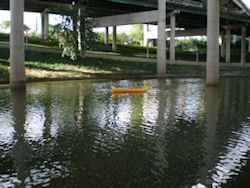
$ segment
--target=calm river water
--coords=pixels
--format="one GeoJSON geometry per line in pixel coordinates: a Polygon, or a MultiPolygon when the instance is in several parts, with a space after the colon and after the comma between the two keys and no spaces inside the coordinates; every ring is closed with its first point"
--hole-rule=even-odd
{"type": "Polygon", "coordinates": [[[20,91],[13,92],[5,88],[0,89],[0,187],[47,187],[171,187],[175,188],[181,187],[200,188],[205,186],[210,187],[249,187],[250,165],[250,79],[221,79],[218,87],[206,87],[203,79],[177,79],[169,80],[161,79],[159,80],[138,80],[151,88],[146,94],[112,94],[110,87],[115,86],[126,87],[135,81],[130,80],[114,81],[87,81],[40,83],[28,84],[26,92],[20,91]]]}

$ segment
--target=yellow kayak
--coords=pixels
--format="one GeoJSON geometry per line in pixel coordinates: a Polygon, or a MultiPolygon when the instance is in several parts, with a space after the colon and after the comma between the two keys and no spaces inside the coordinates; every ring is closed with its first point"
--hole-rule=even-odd
{"type": "Polygon", "coordinates": [[[143,92],[147,92],[148,91],[148,87],[140,88],[119,88],[112,86],[111,88],[114,93],[134,93],[143,92]]]}

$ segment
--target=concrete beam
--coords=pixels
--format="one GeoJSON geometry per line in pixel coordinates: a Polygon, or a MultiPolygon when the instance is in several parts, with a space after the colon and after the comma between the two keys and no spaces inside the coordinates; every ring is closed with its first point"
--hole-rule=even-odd
{"type": "MultiPolygon", "coordinates": [[[[101,17],[97,18],[93,18],[94,26],[95,27],[105,27],[110,26],[127,25],[132,24],[151,23],[158,22],[158,17],[159,17],[157,9],[155,12],[155,10],[153,11],[149,11],[134,13],[123,14],[112,16],[101,17]]],[[[181,12],[179,11],[173,11],[165,15],[168,17],[174,14],[177,14],[181,12]]]]}
{"type": "Polygon", "coordinates": [[[147,11],[145,12],[133,13],[111,16],[96,18],[93,19],[94,25],[96,27],[103,27],[121,25],[135,24],[144,23],[150,23],[157,22],[158,16],[158,11],[147,11]]]}
{"type": "Polygon", "coordinates": [[[10,0],[11,25],[10,38],[10,85],[11,89],[25,89],[26,87],[25,71],[24,60],[24,31],[23,22],[24,4],[24,0],[10,0]]]}
{"type": "Polygon", "coordinates": [[[220,30],[219,23],[220,18],[219,11],[219,1],[217,0],[211,0],[207,1],[207,50],[207,54],[206,75],[206,84],[209,85],[217,85],[219,80],[219,30],[220,30]]]}
{"type": "Polygon", "coordinates": [[[243,27],[244,26],[246,26],[246,24],[237,24],[231,25],[232,24],[228,25],[222,25],[222,27],[226,30],[230,28],[231,30],[234,29],[239,29],[243,27]]]}
{"type": "MultiPolygon", "coordinates": [[[[157,4],[156,2],[152,2],[152,0],[151,1],[151,2],[140,1],[136,0],[105,0],[108,1],[118,3],[128,4],[132,5],[148,7],[153,8],[157,8],[157,4]]],[[[177,3],[177,5],[193,7],[199,8],[203,7],[203,4],[199,2],[191,0],[165,0],[168,4],[172,4],[174,7],[177,3]]]]}
{"type": "MultiPolygon", "coordinates": [[[[175,37],[183,37],[198,36],[207,36],[207,29],[205,28],[196,28],[198,29],[193,29],[177,30],[175,32],[175,37]]],[[[166,31],[166,36],[169,37],[170,37],[170,31],[166,31]]],[[[156,37],[154,36],[151,38],[147,38],[150,39],[156,39],[156,37]]],[[[169,26],[170,25],[166,25],[167,29],[169,26]]],[[[145,44],[146,46],[146,43],[145,44]]]]}
{"type": "Polygon", "coordinates": [[[243,11],[244,9],[244,12],[248,15],[250,15],[250,9],[240,0],[233,0],[243,11]]]}
{"type": "MultiPolygon", "coordinates": [[[[188,29],[181,31],[175,31],[175,36],[178,37],[194,36],[206,36],[207,34],[207,29],[205,28],[199,28],[197,29],[188,29]]],[[[170,33],[168,30],[167,35],[171,36],[170,35],[169,33],[170,33]]]]}
{"type": "Polygon", "coordinates": [[[203,3],[191,0],[166,0],[167,3],[171,3],[180,5],[184,6],[188,6],[201,8],[203,7],[203,3]]]}
{"type": "Polygon", "coordinates": [[[70,3],[65,3],[53,2],[49,1],[37,0],[25,0],[25,3],[31,4],[35,4],[37,6],[41,6],[45,5],[48,6],[63,7],[69,7],[73,5],[70,3]]]}

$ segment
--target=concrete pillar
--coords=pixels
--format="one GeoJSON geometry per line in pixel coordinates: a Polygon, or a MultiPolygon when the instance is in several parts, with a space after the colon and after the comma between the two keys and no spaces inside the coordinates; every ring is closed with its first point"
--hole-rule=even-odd
{"type": "Polygon", "coordinates": [[[45,9],[42,13],[42,36],[44,39],[48,39],[49,31],[49,14],[48,9],[45,9]]]}
{"type": "Polygon", "coordinates": [[[226,30],[226,62],[229,63],[230,63],[231,53],[231,30],[232,29],[228,28],[226,30]]]}
{"type": "Polygon", "coordinates": [[[11,23],[10,40],[10,85],[11,89],[25,89],[26,87],[25,73],[24,56],[24,33],[23,20],[24,4],[24,0],[10,0],[11,23]]]}
{"type": "Polygon", "coordinates": [[[147,39],[147,59],[149,59],[149,41],[147,39]]]}
{"type": "Polygon", "coordinates": [[[158,18],[158,30],[157,49],[157,74],[161,75],[162,74],[166,74],[166,31],[165,33],[166,25],[166,0],[158,0],[158,13],[159,11],[158,18]]]}
{"type": "Polygon", "coordinates": [[[225,58],[226,52],[226,45],[225,36],[224,33],[221,37],[222,42],[221,45],[221,57],[225,58]]]}
{"type": "Polygon", "coordinates": [[[217,0],[210,0],[208,1],[207,2],[207,53],[206,74],[206,84],[209,85],[215,85],[218,83],[219,79],[219,1],[217,0]]]}
{"type": "Polygon", "coordinates": [[[116,30],[116,26],[113,26],[113,36],[112,45],[112,49],[113,51],[117,51],[117,37],[116,39],[117,35],[116,32],[117,34],[116,30]]]}
{"type": "Polygon", "coordinates": [[[241,66],[244,67],[246,66],[246,27],[242,27],[241,30],[241,66]]]}
{"type": "Polygon", "coordinates": [[[109,27],[105,27],[105,44],[108,44],[109,42],[109,27]]]}
{"type": "Polygon", "coordinates": [[[250,39],[248,39],[248,51],[250,54],[250,39]]]}
{"type": "Polygon", "coordinates": [[[170,24],[171,28],[170,37],[170,61],[171,65],[173,63],[175,63],[175,35],[176,19],[176,15],[172,15],[170,18],[170,24]]]}

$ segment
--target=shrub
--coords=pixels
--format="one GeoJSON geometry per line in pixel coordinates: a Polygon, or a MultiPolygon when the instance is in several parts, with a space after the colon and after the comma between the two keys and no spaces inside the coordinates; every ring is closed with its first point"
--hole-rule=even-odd
{"type": "Polygon", "coordinates": [[[9,41],[9,34],[4,33],[0,33],[0,41],[9,41]]]}
{"type": "MultiPolygon", "coordinates": [[[[58,40],[54,39],[45,40],[42,38],[37,36],[31,35],[32,36],[28,36],[28,43],[33,44],[43,45],[48,46],[58,46],[58,40]]],[[[0,33],[0,41],[5,41],[9,42],[10,38],[10,34],[4,33],[0,33]]]]}

